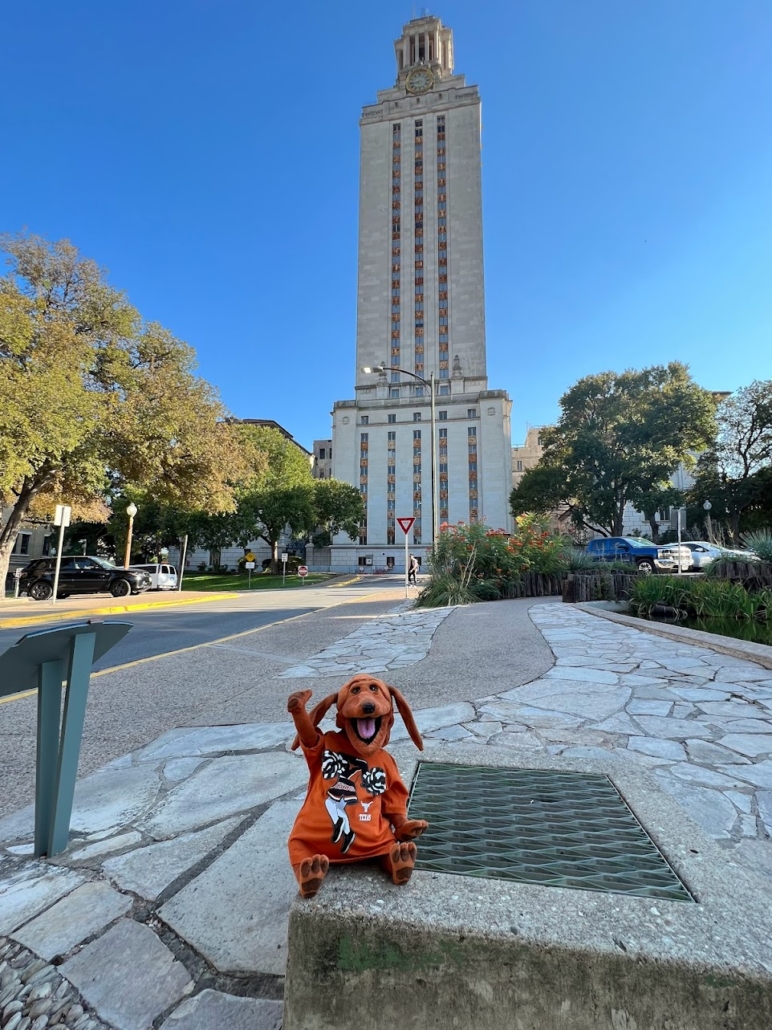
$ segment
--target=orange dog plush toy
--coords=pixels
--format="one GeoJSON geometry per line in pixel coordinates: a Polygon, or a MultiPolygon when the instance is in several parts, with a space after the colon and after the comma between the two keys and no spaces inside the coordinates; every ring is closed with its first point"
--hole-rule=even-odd
{"type": "Polygon", "coordinates": [[[289,841],[290,858],[303,898],[316,895],[332,863],[348,863],[378,857],[395,884],[405,884],[411,877],[417,852],[414,840],[429,826],[425,820],[408,820],[406,812],[408,794],[392,757],[383,750],[389,739],[394,719],[393,700],[413,741],[421,751],[424,746],[409,706],[400,691],[371,676],[361,673],[350,680],[338,692],[323,699],[309,714],[305,709],[312,691],[297,691],[289,697],[287,706],[298,732],[293,748],[300,744],[308,763],[310,774],[307,796],[295,822],[289,841]],[[331,706],[337,705],[336,723],[341,732],[319,733],[318,725],[331,706]]]}

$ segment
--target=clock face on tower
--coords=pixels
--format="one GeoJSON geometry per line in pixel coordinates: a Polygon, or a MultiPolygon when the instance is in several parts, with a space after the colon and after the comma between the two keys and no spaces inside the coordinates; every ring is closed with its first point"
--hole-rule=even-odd
{"type": "Polygon", "coordinates": [[[412,71],[408,74],[405,85],[408,92],[415,94],[421,94],[426,92],[432,87],[434,80],[432,72],[427,68],[420,68],[412,71]]]}

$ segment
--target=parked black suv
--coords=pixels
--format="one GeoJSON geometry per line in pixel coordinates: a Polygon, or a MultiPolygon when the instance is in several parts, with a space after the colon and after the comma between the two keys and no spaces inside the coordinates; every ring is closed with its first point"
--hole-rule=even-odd
{"type": "MultiPolygon", "coordinates": [[[[65,598],[72,594],[110,592],[115,598],[139,593],[150,588],[151,584],[150,576],[143,570],[118,568],[101,558],[89,556],[64,556],[61,560],[57,597],[65,598]]],[[[56,558],[42,558],[32,562],[24,568],[20,583],[20,593],[27,593],[33,600],[46,600],[52,597],[56,562],[56,558]]]]}

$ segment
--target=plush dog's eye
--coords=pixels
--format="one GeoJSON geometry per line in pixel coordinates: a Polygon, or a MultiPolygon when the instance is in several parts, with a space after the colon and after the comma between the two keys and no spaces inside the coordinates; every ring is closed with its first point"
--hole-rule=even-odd
{"type": "Polygon", "coordinates": [[[357,694],[359,693],[361,688],[357,686],[350,689],[352,694],[357,694]]]}
{"type": "Polygon", "coordinates": [[[371,684],[369,688],[371,692],[378,692],[378,688],[376,684],[371,684]]]}

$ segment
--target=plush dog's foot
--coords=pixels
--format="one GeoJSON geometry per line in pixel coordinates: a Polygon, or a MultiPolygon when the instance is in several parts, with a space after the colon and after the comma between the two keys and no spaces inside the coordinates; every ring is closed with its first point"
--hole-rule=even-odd
{"type": "Polygon", "coordinates": [[[392,880],[395,885],[404,885],[410,880],[417,856],[417,848],[413,842],[395,844],[388,856],[392,880]]]}
{"type": "Polygon", "coordinates": [[[329,869],[329,859],[323,855],[316,855],[312,858],[305,859],[301,862],[297,871],[297,875],[301,897],[310,898],[316,895],[320,888],[329,869]]]}

